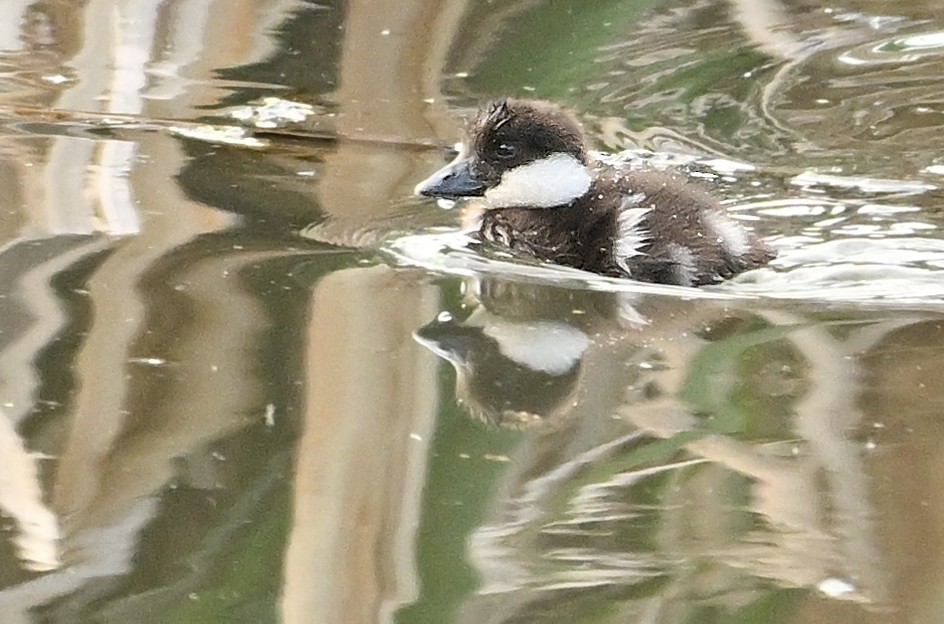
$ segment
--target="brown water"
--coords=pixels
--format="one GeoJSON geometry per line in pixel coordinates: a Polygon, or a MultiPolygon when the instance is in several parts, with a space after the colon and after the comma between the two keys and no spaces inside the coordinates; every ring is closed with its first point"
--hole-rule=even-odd
{"type": "Polygon", "coordinates": [[[575,622],[934,623],[944,621],[944,503],[938,484],[944,476],[944,248],[940,204],[944,179],[944,3],[719,1],[581,0],[121,1],[6,0],[0,8],[0,339],[0,623],[256,622],[367,624],[575,622]],[[550,98],[578,111],[598,149],[677,168],[702,183],[781,250],[774,265],[700,292],[603,279],[468,248],[457,230],[459,215],[410,196],[413,185],[442,163],[469,109],[501,94],[550,98]]]}

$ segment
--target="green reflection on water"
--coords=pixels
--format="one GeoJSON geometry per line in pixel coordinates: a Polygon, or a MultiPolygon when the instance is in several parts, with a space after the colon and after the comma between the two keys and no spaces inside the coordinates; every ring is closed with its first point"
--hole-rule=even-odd
{"type": "MultiPolygon", "coordinates": [[[[291,495],[288,487],[281,487],[273,494],[255,502],[261,503],[249,522],[242,514],[235,514],[232,534],[225,530],[227,523],[222,523],[200,550],[201,558],[226,544],[219,557],[200,566],[209,582],[188,593],[167,610],[164,621],[173,622],[214,623],[223,618],[233,622],[279,622],[277,608],[282,582],[282,561],[278,554],[284,546],[291,527],[290,518],[291,495]]],[[[277,469],[277,473],[286,474],[289,467],[287,463],[277,469]]]]}
{"type": "MultiPolygon", "coordinates": [[[[591,75],[601,46],[623,39],[632,25],[645,11],[661,4],[661,0],[593,0],[585,2],[552,2],[539,4],[541,10],[526,10],[515,16],[512,31],[498,41],[491,54],[485,58],[469,81],[478,92],[521,95],[525,86],[533,88],[533,96],[551,99],[563,99],[591,75]]],[[[493,10],[493,5],[484,2],[480,7],[472,7],[469,19],[476,19],[477,11],[485,12],[493,10]]]]}

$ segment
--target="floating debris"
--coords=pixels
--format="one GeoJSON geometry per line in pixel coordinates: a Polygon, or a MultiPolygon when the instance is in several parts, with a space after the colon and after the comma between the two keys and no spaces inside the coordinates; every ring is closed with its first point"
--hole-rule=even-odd
{"type": "Polygon", "coordinates": [[[267,141],[254,137],[248,129],[231,126],[197,125],[189,125],[187,126],[170,126],[169,131],[174,135],[206,142],[257,148],[268,146],[267,141]]]}
{"type": "Polygon", "coordinates": [[[317,112],[313,105],[272,97],[266,97],[259,102],[237,107],[229,111],[229,117],[260,129],[273,129],[291,123],[301,123],[317,112]]]}

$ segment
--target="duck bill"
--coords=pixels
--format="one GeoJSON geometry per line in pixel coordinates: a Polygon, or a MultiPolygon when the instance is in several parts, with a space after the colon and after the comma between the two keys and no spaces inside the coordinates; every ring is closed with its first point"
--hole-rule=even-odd
{"type": "Polygon", "coordinates": [[[471,171],[469,159],[461,159],[453,162],[436,172],[415,187],[414,193],[418,195],[451,199],[484,195],[486,188],[485,184],[475,178],[471,171]]]}
{"type": "Polygon", "coordinates": [[[470,330],[452,322],[443,323],[435,321],[414,332],[413,337],[421,345],[437,356],[449,362],[455,366],[467,367],[471,360],[472,353],[476,347],[476,339],[480,337],[470,330]]]}

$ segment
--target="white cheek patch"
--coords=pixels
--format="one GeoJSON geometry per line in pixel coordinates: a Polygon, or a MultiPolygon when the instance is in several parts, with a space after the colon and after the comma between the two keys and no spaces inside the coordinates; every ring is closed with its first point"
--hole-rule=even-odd
{"type": "Polygon", "coordinates": [[[571,370],[578,362],[589,345],[589,338],[581,331],[571,326],[560,323],[540,322],[526,324],[505,322],[487,325],[482,332],[495,340],[501,353],[509,359],[530,369],[553,375],[561,375],[571,370]]]}
{"type": "Polygon", "coordinates": [[[540,160],[513,168],[504,173],[499,184],[485,192],[486,204],[491,208],[522,207],[538,207],[547,208],[565,205],[585,194],[590,188],[591,176],[588,170],[579,160],[568,154],[555,154],[540,160]]]}
{"type": "Polygon", "coordinates": [[[723,214],[712,212],[708,212],[703,218],[713,234],[717,236],[718,241],[730,255],[737,257],[745,255],[751,248],[747,231],[739,224],[723,214]]]}
{"type": "Polygon", "coordinates": [[[628,260],[643,253],[640,249],[647,243],[649,234],[643,221],[652,208],[630,208],[645,201],[646,195],[642,193],[637,193],[627,197],[623,202],[617,220],[617,238],[614,248],[614,258],[618,266],[629,272],[626,265],[628,260]]]}

